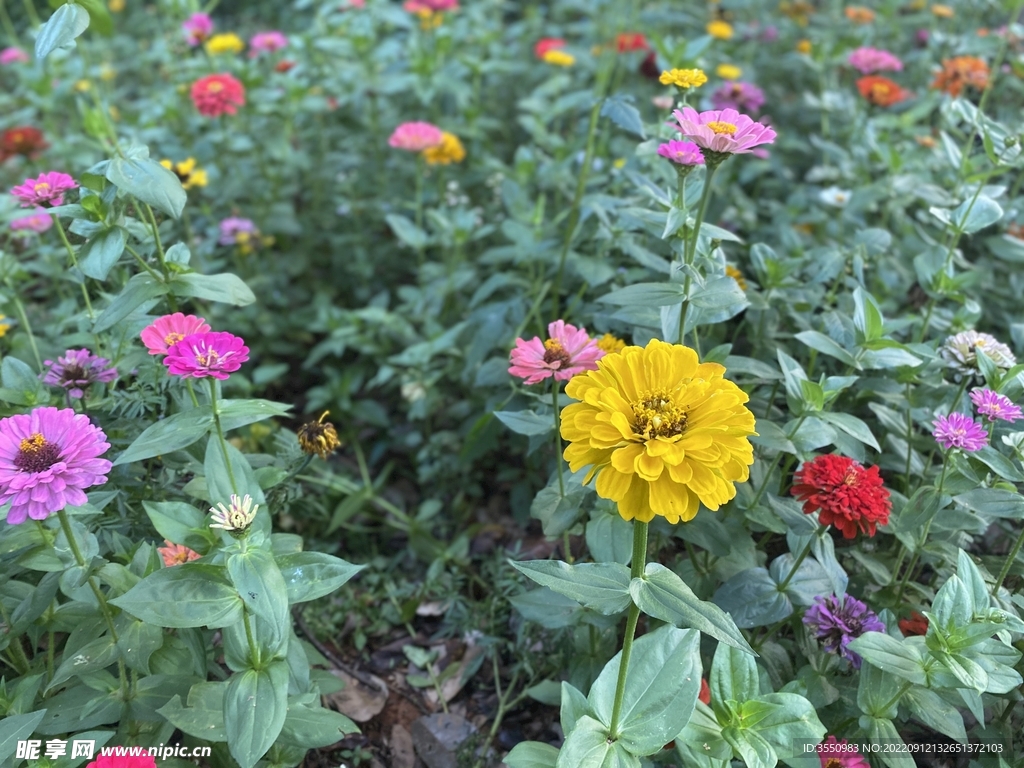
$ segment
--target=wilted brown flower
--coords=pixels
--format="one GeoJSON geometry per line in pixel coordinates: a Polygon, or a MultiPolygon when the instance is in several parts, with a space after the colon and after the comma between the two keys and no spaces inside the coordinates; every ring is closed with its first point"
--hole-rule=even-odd
{"type": "Polygon", "coordinates": [[[299,428],[297,436],[300,447],[303,452],[310,455],[317,455],[324,459],[341,445],[334,424],[323,421],[330,411],[325,411],[317,421],[304,424],[299,428]]]}

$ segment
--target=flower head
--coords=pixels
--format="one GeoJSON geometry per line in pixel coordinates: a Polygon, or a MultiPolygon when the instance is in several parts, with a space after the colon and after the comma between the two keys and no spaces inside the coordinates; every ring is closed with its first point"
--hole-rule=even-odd
{"type": "Polygon", "coordinates": [[[213,31],[214,25],[210,16],[204,13],[193,13],[182,25],[182,29],[189,45],[195,47],[207,40],[213,31]]]}
{"type": "Polygon", "coordinates": [[[192,334],[170,346],[163,361],[170,374],[184,378],[199,378],[212,377],[222,380],[228,379],[230,373],[237,371],[248,358],[249,349],[244,344],[243,339],[228,332],[203,332],[192,334]]]}
{"type": "Polygon", "coordinates": [[[424,149],[422,154],[425,161],[428,165],[447,165],[460,162],[466,157],[466,151],[460,139],[455,135],[443,130],[441,144],[424,149]]]}
{"type": "Polygon", "coordinates": [[[254,520],[259,507],[248,494],[241,498],[233,493],[230,497],[230,502],[228,508],[220,501],[216,507],[209,508],[213,518],[210,528],[222,529],[233,534],[243,532],[248,529],[254,520]]]}
{"type": "Polygon", "coordinates": [[[946,450],[953,448],[961,449],[966,452],[973,452],[983,449],[988,443],[988,434],[984,427],[963,413],[955,412],[948,416],[940,417],[933,422],[934,429],[932,434],[936,441],[946,450]]]}
{"type": "Polygon", "coordinates": [[[861,6],[849,6],[844,9],[844,14],[849,20],[859,24],[868,24],[874,21],[875,17],[875,12],[868,8],[861,6]]]}
{"type": "Polygon", "coordinates": [[[24,184],[11,188],[11,194],[17,197],[21,202],[22,207],[40,206],[45,207],[54,207],[62,205],[64,201],[64,193],[79,186],[70,175],[64,173],[51,171],[43,173],[36,179],[25,179],[24,184]]]}
{"type": "Polygon", "coordinates": [[[898,625],[900,630],[904,636],[922,636],[926,634],[929,626],[929,619],[917,611],[912,611],[910,617],[898,620],[898,625]]]}
{"type": "Polygon", "coordinates": [[[57,361],[45,360],[44,365],[50,366],[49,370],[39,376],[44,384],[65,388],[70,398],[79,399],[84,397],[85,389],[94,383],[109,383],[117,378],[116,368],[110,366],[110,361],[92,354],[87,348],[78,350],[67,350],[63,357],[58,357],[57,361]]]}
{"type": "Polygon", "coordinates": [[[819,519],[823,525],[833,525],[843,533],[844,538],[852,539],[859,532],[872,536],[876,534],[876,525],[887,525],[892,505],[877,466],[866,468],[852,459],[837,455],[821,455],[805,463],[795,474],[791,492],[803,505],[804,514],[811,514],[820,510],[819,519]]]}
{"type": "Polygon", "coordinates": [[[938,18],[953,18],[955,14],[954,8],[944,4],[935,4],[930,7],[931,13],[938,18]]]}
{"type": "Polygon", "coordinates": [[[537,336],[529,341],[519,338],[510,354],[511,366],[508,373],[524,379],[528,386],[553,376],[557,380],[566,380],[581,372],[595,370],[597,363],[605,354],[583,328],[578,328],[560,319],[549,324],[548,328],[549,338],[544,342],[537,336]]]}
{"type": "Polygon", "coordinates": [[[210,332],[211,328],[203,318],[178,312],[160,317],[141,332],[140,336],[150,355],[166,355],[170,347],[190,335],[210,332]]]}
{"type": "Polygon", "coordinates": [[[738,80],[742,75],[742,69],[734,64],[722,63],[716,67],[715,73],[719,77],[726,80],[738,80]]]}
{"type": "Polygon", "coordinates": [[[683,136],[695,142],[702,149],[721,155],[748,153],[760,145],[774,142],[776,135],[774,130],[733,109],[713,110],[699,113],[691,107],[685,107],[681,110],[676,110],[673,115],[679,124],[679,129],[683,136]]]}
{"type": "Polygon", "coordinates": [[[29,231],[39,233],[45,232],[51,228],[53,224],[51,217],[44,208],[36,208],[32,214],[12,220],[9,227],[13,231],[29,231]]]}
{"type": "Polygon", "coordinates": [[[624,53],[638,51],[647,51],[650,47],[645,37],[642,33],[634,32],[627,32],[618,34],[615,41],[615,46],[618,53],[624,53]]]}
{"type": "Polygon", "coordinates": [[[157,548],[165,567],[170,567],[199,559],[201,555],[187,547],[173,543],[165,539],[165,546],[157,548]]]}
{"type": "Polygon", "coordinates": [[[987,63],[979,58],[972,56],[960,56],[949,59],[942,60],[942,69],[936,76],[931,85],[932,89],[941,90],[954,97],[959,96],[965,87],[972,87],[978,90],[982,90],[987,87],[990,73],[987,63]]]}
{"type": "Polygon", "coordinates": [[[156,761],[154,757],[149,755],[100,755],[96,760],[88,764],[85,768],[156,768],[156,761]]]}
{"type": "Polygon", "coordinates": [[[956,372],[954,378],[958,381],[962,380],[963,375],[975,375],[980,370],[977,358],[977,350],[981,350],[998,368],[1006,370],[1014,366],[1017,361],[1010,348],[989,334],[973,330],[969,330],[947,337],[938,350],[940,355],[956,372]]]}
{"type": "Polygon", "coordinates": [[[852,192],[833,186],[822,190],[819,194],[819,198],[824,204],[839,208],[844,207],[849,202],[852,192]]]}
{"type": "Polygon", "coordinates": [[[229,217],[222,220],[219,225],[220,235],[218,241],[219,245],[236,245],[239,241],[239,236],[244,234],[251,236],[259,233],[256,225],[249,219],[237,217],[229,217]]]}
{"type": "Polygon", "coordinates": [[[706,164],[698,145],[693,142],[687,141],[671,140],[665,143],[660,144],[657,150],[657,154],[680,166],[693,166],[706,164]]]}
{"type": "Polygon", "coordinates": [[[888,107],[906,100],[911,97],[912,93],[904,89],[889,78],[876,75],[870,75],[858,79],[855,83],[861,96],[876,106],[888,107]]]}
{"type": "Polygon", "coordinates": [[[288,45],[288,39],[281,31],[268,31],[255,34],[250,40],[249,44],[250,48],[249,58],[254,58],[262,53],[273,53],[284,48],[288,45]]]}
{"type": "Polygon", "coordinates": [[[417,14],[425,12],[432,13],[457,10],[459,6],[458,0],[408,0],[402,5],[406,11],[417,14]]]}
{"type": "Polygon", "coordinates": [[[868,631],[885,632],[885,626],[873,612],[863,603],[848,595],[840,599],[833,595],[824,597],[820,596],[814,598],[813,605],[808,609],[803,618],[803,623],[814,632],[816,639],[825,641],[824,650],[831,653],[839,652],[843,658],[847,658],[855,669],[859,669],[862,661],[860,656],[847,648],[848,643],[868,631]]]}
{"type": "Polygon", "coordinates": [[[747,292],[748,285],[743,274],[739,269],[732,265],[726,265],[725,270],[725,274],[735,280],[740,290],[747,292]]]}
{"type": "Polygon", "coordinates": [[[646,347],[627,346],[620,353],[607,355],[597,363],[597,369],[571,379],[565,393],[578,401],[562,411],[561,436],[570,443],[563,454],[573,472],[591,466],[584,483],[596,476],[597,495],[617,502],[619,514],[626,520],[650,521],[659,515],[674,523],[693,519],[701,503],[713,511],[736,496],[735,483],[747,481],[754,451],[748,437],[755,435],[753,414],[744,406],[749,397],[732,382],[724,378],[725,368],[717,363],[700,363],[694,349],[653,339],[646,347]]]}
{"type": "Polygon", "coordinates": [[[707,706],[710,706],[711,700],[710,688],[706,679],[702,677],[701,679],[701,683],[697,699],[707,706]]]}
{"type": "Polygon", "coordinates": [[[542,60],[546,63],[554,66],[569,67],[573,65],[576,60],[574,56],[560,49],[551,49],[544,53],[542,60]]]}
{"type": "Polygon", "coordinates": [[[444,140],[444,132],[436,126],[430,123],[420,121],[400,124],[389,137],[388,143],[390,147],[412,152],[420,152],[428,148],[440,146],[444,140]]]}
{"type": "Polygon", "coordinates": [[[997,420],[1012,422],[1024,417],[1021,408],[1013,403],[1005,396],[986,388],[977,388],[970,393],[970,397],[980,415],[987,417],[990,422],[997,420]]]}
{"type": "Polygon", "coordinates": [[[22,49],[15,47],[7,47],[0,51],[0,64],[5,66],[17,63],[26,63],[30,61],[28,54],[22,49]]]}
{"type": "Polygon", "coordinates": [[[800,39],[797,43],[795,47],[797,52],[805,55],[809,55],[812,50],[812,44],[810,40],[804,39],[800,39]]]}
{"type": "Polygon", "coordinates": [[[722,85],[712,93],[711,100],[715,109],[720,110],[729,108],[739,111],[757,113],[766,101],[763,91],[753,84],[744,82],[731,82],[722,85]]]}
{"type": "Polygon", "coordinates": [[[99,458],[110,446],[103,431],[92,424],[85,414],[76,414],[72,409],[40,407],[27,414],[14,415],[0,420],[0,507],[10,502],[7,524],[20,524],[27,519],[42,520],[70,505],[79,506],[88,502],[84,489],[105,483],[112,465],[110,461],[99,458]]]}
{"type": "Polygon", "coordinates": [[[222,54],[236,54],[244,50],[245,44],[239,36],[233,33],[224,33],[211,36],[204,46],[207,53],[212,56],[222,54]]]}
{"type": "Polygon", "coordinates": [[[160,161],[161,165],[174,173],[182,184],[183,188],[187,190],[196,187],[206,187],[208,182],[207,172],[198,167],[194,158],[189,157],[187,159],[177,163],[165,159],[160,161]]]}
{"type": "Polygon", "coordinates": [[[244,106],[246,102],[245,86],[230,74],[226,73],[220,73],[207,76],[196,80],[191,87],[191,98],[198,111],[204,116],[215,117],[225,114],[233,115],[237,113],[239,107],[244,106]]]}
{"type": "Polygon", "coordinates": [[[673,85],[679,89],[686,90],[699,87],[707,82],[708,78],[702,69],[673,69],[662,72],[659,78],[659,82],[664,85],[673,85]]]}
{"type": "Polygon", "coordinates": [[[565,47],[566,41],[561,38],[541,38],[534,46],[534,54],[537,59],[543,60],[546,53],[552,50],[560,49],[565,47]]]}
{"type": "Polygon", "coordinates": [[[829,735],[828,739],[820,744],[817,749],[821,764],[821,768],[869,768],[869,764],[856,748],[845,739],[838,741],[834,735],[829,735]]]}
{"type": "Polygon", "coordinates": [[[605,333],[603,336],[595,341],[598,348],[602,350],[607,354],[613,354],[621,352],[626,346],[625,342],[617,337],[610,333],[605,333]]]}
{"type": "Polygon", "coordinates": [[[709,35],[717,39],[727,40],[732,38],[734,34],[733,28],[729,23],[720,20],[716,20],[711,22],[706,26],[706,30],[709,35]]]}
{"type": "Polygon", "coordinates": [[[10,329],[11,327],[10,323],[7,322],[7,317],[4,315],[0,315],[0,338],[4,337],[10,329]]]}
{"type": "Polygon", "coordinates": [[[298,430],[297,437],[301,450],[308,455],[317,455],[322,459],[326,459],[328,455],[341,446],[335,427],[332,423],[323,421],[330,412],[325,411],[317,421],[305,423],[298,430]]]}
{"type": "Polygon", "coordinates": [[[852,67],[864,75],[868,75],[883,71],[900,71],[904,68],[902,61],[896,56],[888,51],[867,47],[860,47],[849,54],[848,61],[852,67]]]}
{"type": "Polygon", "coordinates": [[[0,136],[0,162],[18,155],[31,159],[35,159],[50,145],[45,141],[42,131],[30,126],[18,126],[4,131],[0,136]]]}

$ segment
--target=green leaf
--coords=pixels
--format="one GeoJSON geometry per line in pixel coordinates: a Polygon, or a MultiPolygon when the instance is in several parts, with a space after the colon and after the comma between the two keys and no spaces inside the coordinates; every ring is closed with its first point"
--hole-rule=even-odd
{"type": "Polygon", "coordinates": [[[110,602],[141,620],[163,627],[180,628],[206,626],[212,628],[224,627],[242,620],[242,599],[229,580],[224,567],[194,562],[190,562],[155,571],[126,593],[110,602]]]}
{"type": "Polygon", "coordinates": [[[778,757],[771,745],[755,731],[730,726],[723,729],[722,735],[732,748],[737,756],[746,764],[747,768],[774,768],[778,761],[778,757]]]}
{"type": "Polygon", "coordinates": [[[164,633],[161,627],[130,618],[127,614],[121,614],[118,618],[118,636],[117,647],[128,668],[146,675],[152,674],[149,667],[149,660],[152,654],[162,646],[164,641],[164,633]]]}
{"type": "Polygon", "coordinates": [[[574,729],[578,721],[584,716],[590,716],[594,714],[585,695],[569,683],[563,681],[560,687],[560,724],[564,733],[567,737],[574,729]]]}
{"type": "Polygon", "coordinates": [[[597,562],[614,562],[629,565],[632,555],[632,525],[623,519],[619,514],[596,511],[586,526],[585,535],[588,549],[597,562]]]}
{"type": "Polygon", "coordinates": [[[837,359],[850,366],[859,369],[859,365],[852,355],[831,338],[817,331],[809,330],[795,334],[795,338],[801,341],[809,347],[837,359]]]}
{"type": "Polygon", "coordinates": [[[639,111],[630,102],[633,97],[617,94],[607,98],[601,108],[600,116],[607,117],[618,126],[642,139],[647,139],[639,111]]]}
{"type": "Polygon", "coordinates": [[[933,691],[915,685],[904,696],[904,702],[909,708],[914,717],[937,732],[947,735],[961,743],[966,743],[967,739],[963,718],[958,710],[933,691]]]}
{"type": "Polygon", "coordinates": [[[882,762],[891,768],[916,768],[915,762],[891,719],[870,717],[861,719],[860,725],[866,732],[870,743],[890,745],[880,755],[882,762]]]}
{"type": "Polygon", "coordinates": [[[759,697],[756,703],[771,705],[771,709],[766,712],[762,718],[750,727],[772,746],[778,757],[784,760],[795,758],[799,759],[803,754],[803,744],[818,744],[826,734],[826,727],[820,722],[814,706],[803,696],[793,693],[768,693],[759,697]]]}
{"type": "Polygon", "coordinates": [[[556,768],[641,768],[640,760],[628,752],[620,740],[612,741],[609,737],[607,727],[589,716],[584,716],[564,742],[555,763],[556,768]]]}
{"type": "Polygon", "coordinates": [[[536,560],[520,562],[510,561],[515,568],[536,582],[570,598],[605,615],[614,615],[626,609],[630,603],[630,573],[628,568],[618,563],[587,563],[573,566],[560,561],[536,560]]]}
{"type": "Polygon", "coordinates": [[[716,705],[716,710],[720,707],[724,709],[726,701],[744,702],[757,697],[760,692],[759,676],[756,663],[752,655],[723,644],[719,644],[715,653],[710,674],[709,684],[712,702],[716,705]]]}
{"type": "Polygon", "coordinates": [[[836,427],[850,436],[880,452],[881,449],[869,426],[863,420],[846,413],[822,411],[817,417],[836,427]]]}
{"type": "Polygon", "coordinates": [[[105,280],[110,270],[117,262],[124,251],[127,240],[127,234],[125,228],[114,226],[89,239],[82,247],[79,256],[79,265],[82,271],[86,276],[99,280],[105,280]]]}
{"type": "Polygon", "coordinates": [[[929,485],[918,488],[902,508],[897,517],[891,518],[886,529],[893,533],[903,533],[916,535],[938,511],[941,498],[934,487],[929,485]]]}
{"type": "Polygon", "coordinates": [[[266,550],[251,548],[245,552],[230,555],[227,560],[227,572],[235,588],[245,604],[249,612],[263,618],[277,629],[278,635],[287,635],[290,625],[290,616],[288,608],[288,594],[284,579],[279,568],[270,552],[266,550]]]}
{"type": "Polygon", "coordinates": [[[42,60],[54,50],[62,47],[72,42],[88,28],[90,20],[88,11],[80,5],[68,3],[59,7],[39,29],[35,42],[35,59],[42,60]]]}
{"type": "Polygon", "coordinates": [[[157,710],[162,715],[175,727],[190,735],[207,741],[220,742],[226,741],[224,722],[224,696],[227,682],[202,682],[193,685],[188,694],[188,707],[183,706],[179,695],[173,696],[164,706],[157,710]]]}
{"type": "Polygon", "coordinates": [[[517,744],[505,757],[503,761],[508,768],[555,768],[559,752],[557,748],[545,743],[528,741],[517,744]]]}
{"type": "Polygon", "coordinates": [[[115,466],[151,458],[155,456],[171,453],[189,446],[207,434],[214,425],[212,409],[207,405],[180,412],[155,423],[150,426],[113,462],[115,466]]]}
{"type": "Polygon", "coordinates": [[[130,278],[121,292],[97,318],[93,329],[95,333],[99,333],[112,327],[147,302],[167,293],[169,287],[164,283],[159,281],[147,273],[137,273],[130,278]]]}
{"type": "Polygon", "coordinates": [[[224,720],[229,751],[242,768],[252,768],[267,752],[276,740],[283,727],[287,714],[288,669],[285,661],[277,661],[260,670],[248,670],[234,674],[228,681],[224,699],[224,720]]]}
{"type": "MultiPolygon", "coordinates": [[[[232,494],[236,492],[231,481],[232,476],[237,486],[237,493],[241,495],[250,495],[257,504],[265,505],[265,497],[251,466],[243,453],[226,440],[222,443],[218,434],[211,434],[207,443],[204,462],[205,479],[207,484],[206,493],[211,503],[228,502],[232,494]],[[229,474],[225,457],[225,452],[233,473],[229,474]]],[[[266,520],[267,514],[257,511],[256,524],[259,528],[269,527],[266,520]]]]}
{"type": "Polygon", "coordinates": [[[729,579],[717,589],[713,599],[716,604],[730,614],[738,627],[745,628],[770,625],[792,614],[794,608],[788,597],[778,590],[778,585],[765,568],[757,567],[740,572],[729,579]]]}
{"type": "Polygon", "coordinates": [[[13,715],[7,715],[0,723],[0,764],[4,764],[16,754],[18,741],[27,739],[35,730],[46,713],[46,708],[32,713],[13,715]]]}
{"type": "MultiPolygon", "coordinates": [[[[799,566],[787,585],[785,593],[795,604],[808,606],[812,604],[815,597],[824,594],[830,594],[832,586],[831,580],[823,568],[815,559],[808,557],[799,566]]],[[[792,570],[795,559],[792,554],[786,553],[773,560],[769,568],[770,575],[779,586],[787,578],[792,570]]]]}
{"type": "Polygon", "coordinates": [[[106,4],[101,0],[74,0],[79,4],[86,8],[89,14],[92,29],[105,36],[109,36],[113,33],[114,25],[106,4]]]}
{"type": "Polygon", "coordinates": [[[287,714],[281,731],[276,743],[306,750],[330,746],[342,740],[346,735],[359,732],[358,726],[349,718],[338,712],[318,706],[300,706],[289,702],[287,714]]]}
{"type": "Polygon", "coordinates": [[[1024,519],[1024,498],[1021,494],[996,488],[978,488],[953,497],[954,501],[963,505],[975,512],[988,518],[1002,518],[1018,520],[1024,519]]]}
{"type": "Polygon", "coordinates": [[[429,239],[427,233],[404,216],[397,214],[388,214],[384,219],[397,237],[405,244],[416,249],[423,249],[427,244],[429,239]]]}
{"type": "Polygon", "coordinates": [[[177,275],[170,284],[169,289],[174,296],[191,297],[238,306],[245,306],[256,302],[255,295],[245,282],[235,274],[227,273],[208,275],[193,272],[177,275]]]}
{"type": "Polygon", "coordinates": [[[927,675],[923,664],[924,658],[921,648],[905,640],[901,641],[885,633],[871,631],[863,634],[846,645],[872,665],[886,672],[919,685],[927,685],[927,675]]]}
{"type": "Polygon", "coordinates": [[[77,649],[74,653],[66,654],[46,689],[48,691],[73,677],[97,670],[103,669],[116,661],[119,655],[118,649],[112,638],[108,635],[96,639],[77,649]]]}
{"type": "Polygon", "coordinates": [[[367,566],[353,564],[339,558],[321,552],[298,552],[277,557],[276,561],[284,580],[287,592],[288,600],[291,604],[310,601],[330,594],[347,582],[367,566]]]}
{"type": "Polygon", "coordinates": [[[147,152],[141,156],[116,157],[110,160],[105,175],[107,179],[121,190],[175,218],[179,218],[187,201],[187,195],[177,175],[149,158],[147,152]]]}
{"type": "Polygon", "coordinates": [[[990,445],[986,446],[980,450],[971,453],[970,458],[979,460],[1004,479],[1015,483],[1024,482],[1024,475],[1012,462],[990,445]]]}
{"type": "Polygon", "coordinates": [[[694,628],[748,654],[754,653],[731,617],[719,607],[713,603],[700,600],[677,574],[659,563],[648,563],[643,576],[632,580],[629,586],[629,592],[637,606],[646,614],[677,626],[694,628]]]}
{"type": "Polygon", "coordinates": [[[529,409],[518,411],[495,411],[493,415],[515,433],[529,436],[544,435],[554,430],[553,416],[542,416],[534,411],[529,409]]]}
{"type": "Polygon", "coordinates": [[[195,536],[196,530],[205,528],[205,514],[191,505],[184,502],[152,502],[144,500],[142,504],[154,527],[163,538],[176,544],[185,545],[188,539],[195,536]]]}
{"type": "Polygon", "coordinates": [[[868,341],[879,338],[884,335],[884,325],[882,315],[873,297],[859,286],[854,291],[855,314],[853,319],[855,327],[862,335],[864,340],[868,341]]]}
{"type": "Polygon", "coordinates": [[[287,415],[293,405],[261,399],[244,399],[240,400],[226,399],[218,402],[218,408],[222,427],[225,432],[270,418],[287,415]]]}
{"type": "Polygon", "coordinates": [[[669,306],[681,304],[684,298],[683,286],[673,283],[638,283],[615,290],[598,298],[598,301],[619,306],[633,306],[654,307],[669,306]]]}
{"type": "Polygon", "coordinates": [[[967,234],[972,234],[999,221],[1003,215],[1003,209],[996,201],[984,195],[980,195],[975,199],[968,199],[954,210],[951,215],[951,224],[958,229],[967,234]]]}
{"type": "Polygon", "coordinates": [[[857,706],[867,715],[873,717],[891,718],[897,716],[898,706],[898,699],[897,695],[901,686],[900,679],[884,671],[869,662],[864,662],[861,666],[857,695],[857,706]]]}

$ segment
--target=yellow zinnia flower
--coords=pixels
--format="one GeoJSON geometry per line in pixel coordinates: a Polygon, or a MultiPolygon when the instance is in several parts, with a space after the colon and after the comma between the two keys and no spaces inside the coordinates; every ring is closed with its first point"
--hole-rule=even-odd
{"type": "Polygon", "coordinates": [[[10,324],[6,322],[6,315],[0,315],[0,338],[6,335],[11,326],[10,324]]]}
{"type": "Polygon", "coordinates": [[[734,279],[742,291],[746,292],[748,285],[742,272],[737,268],[731,265],[727,265],[725,268],[725,274],[734,279]]]}
{"type": "Polygon", "coordinates": [[[707,33],[713,37],[718,39],[727,40],[732,38],[734,33],[733,28],[728,22],[717,20],[709,23],[706,28],[707,33]]]}
{"type": "Polygon", "coordinates": [[[572,66],[575,62],[575,57],[561,50],[553,49],[546,52],[543,57],[544,62],[557,66],[567,67],[572,66]]]}
{"type": "Polygon", "coordinates": [[[108,8],[111,12],[118,13],[124,10],[126,4],[126,0],[108,0],[108,8]]]}
{"type": "Polygon", "coordinates": [[[738,80],[742,75],[742,70],[740,67],[730,64],[720,64],[716,69],[716,74],[720,77],[727,80],[738,80]]]}
{"type": "Polygon", "coordinates": [[[196,161],[192,158],[188,158],[178,163],[173,163],[169,160],[161,160],[160,164],[177,175],[182,184],[183,188],[187,190],[196,187],[204,187],[208,185],[208,180],[206,171],[196,167],[196,161]]]}
{"type": "Polygon", "coordinates": [[[933,4],[930,9],[933,15],[940,18],[952,18],[955,14],[954,9],[948,5],[940,4],[933,4]]]}
{"type": "Polygon", "coordinates": [[[466,154],[463,144],[457,136],[448,132],[442,132],[442,141],[439,145],[425,149],[422,153],[424,159],[428,165],[446,165],[460,162],[465,158],[466,154]]]}
{"type": "Polygon", "coordinates": [[[810,41],[806,39],[801,39],[796,45],[796,50],[800,53],[805,54],[810,54],[812,49],[812,45],[810,41]]]}
{"type": "Polygon", "coordinates": [[[673,85],[681,89],[697,88],[707,82],[707,76],[701,69],[673,69],[662,72],[659,78],[659,82],[664,85],[673,85]]]}
{"type": "Polygon", "coordinates": [[[717,363],[700,363],[694,349],[653,339],[646,347],[626,346],[620,353],[607,355],[597,363],[598,370],[574,376],[566,387],[566,395],[581,402],[568,405],[561,414],[561,436],[570,443],[563,454],[573,472],[591,466],[584,483],[596,476],[597,495],[617,502],[620,515],[627,520],[651,521],[657,515],[673,523],[692,520],[701,503],[713,511],[736,496],[735,483],[747,481],[754,450],[748,438],[756,433],[754,416],[744,405],[749,397],[734,383],[723,378],[725,368],[717,363]]]}
{"type": "Polygon", "coordinates": [[[607,354],[613,354],[621,352],[626,346],[625,342],[617,337],[610,333],[606,333],[596,341],[596,345],[607,354]]]}
{"type": "Polygon", "coordinates": [[[233,33],[214,34],[206,43],[205,48],[206,52],[211,55],[215,55],[225,53],[237,54],[243,50],[245,46],[244,42],[238,36],[233,33]]]}
{"type": "Polygon", "coordinates": [[[74,82],[74,87],[75,91],[84,93],[90,90],[92,86],[90,81],[86,79],[81,79],[74,82]]]}

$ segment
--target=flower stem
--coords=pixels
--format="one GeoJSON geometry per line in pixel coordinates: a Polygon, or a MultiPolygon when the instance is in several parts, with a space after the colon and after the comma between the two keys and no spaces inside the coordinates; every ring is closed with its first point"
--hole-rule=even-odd
{"type": "Polygon", "coordinates": [[[222,451],[229,480],[233,493],[237,495],[239,494],[238,488],[233,471],[231,460],[227,447],[227,443],[225,439],[220,418],[216,396],[216,384],[214,378],[209,378],[211,404],[216,430],[222,451]]]}
{"type": "Polygon", "coordinates": [[[1024,530],[1022,530],[1007,557],[993,586],[992,593],[994,597],[998,592],[1009,572],[1024,542],[1024,530]]]}
{"type": "Polygon", "coordinates": [[[778,590],[780,593],[785,591],[792,579],[795,575],[799,567],[806,558],[810,552],[815,539],[820,538],[822,534],[826,531],[828,526],[823,526],[819,525],[807,542],[794,562],[790,571],[778,586],[778,590]]]}
{"type": "MultiPolygon", "coordinates": [[[[51,214],[51,218],[55,225],[61,240],[65,247],[69,255],[73,268],[80,270],[74,250],[70,243],[62,224],[58,216],[51,214]]],[[[83,272],[83,280],[81,287],[88,314],[91,321],[95,319],[94,314],[85,281],[87,279],[83,272]]]]}
{"type": "Polygon", "coordinates": [[[5,282],[12,292],[11,294],[16,313],[21,324],[28,336],[30,346],[39,369],[42,370],[43,364],[32,329],[23,305],[18,295],[18,293],[13,287],[9,279],[5,279],[5,282]]]}
{"type": "MultiPolygon", "coordinates": [[[[684,266],[688,268],[692,267],[700,231],[706,212],[711,193],[713,178],[718,166],[706,165],[706,174],[693,230],[688,235],[684,252],[684,266]]],[[[680,312],[679,343],[683,344],[685,335],[685,323],[689,305],[689,294],[692,282],[691,269],[687,269],[684,283],[683,300],[680,312]]],[[[694,333],[694,344],[698,344],[696,327],[694,333]]]]}
{"type": "Polygon", "coordinates": [[[248,609],[243,609],[243,620],[250,656],[250,662],[253,669],[257,670],[261,669],[261,660],[258,646],[256,645],[251,625],[248,609]]]}
{"type": "MultiPolygon", "coordinates": [[[[559,383],[556,378],[552,375],[552,404],[554,419],[554,440],[556,467],[559,486],[560,497],[565,498],[565,488],[563,474],[562,443],[560,433],[560,415],[558,404],[559,383]]],[[[571,550],[570,535],[567,529],[563,534],[563,547],[566,560],[572,565],[574,559],[571,550]]]]}
{"type": "MultiPolygon", "coordinates": [[[[902,600],[903,594],[912,574],[915,569],[920,557],[920,552],[927,540],[931,525],[934,519],[934,514],[925,524],[918,544],[900,582],[895,599],[895,606],[898,608],[902,600]]],[[[942,471],[936,493],[940,499],[949,464],[949,459],[954,451],[950,450],[945,453],[942,471]]],[[[893,577],[898,576],[894,571],[893,577]]]]}
{"type": "MultiPolygon", "coordinates": [[[[632,648],[640,611],[638,606],[631,601],[627,621],[609,730],[609,738],[613,740],[618,738],[618,724],[625,692],[625,685],[632,648]]],[[[631,564],[631,578],[637,578],[643,575],[645,569],[648,543],[648,523],[634,520],[633,531],[633,552],[631,564]]]]}
{"type": "MultiPolygon", "coordinates": [[[[31,663],[26,654],[22,645],[20,636],[11,636],[9,643],[12,664],[19,675],[26,675],[31,669],[31,663]]],[[[0,601],[0,618],[2,618],[5,629],[3,633],[10,633],[12,625],[11,619],[6,609],[0,601]]]]}
{"type": "MultiPolygon", "coordinates": [[[[425,165],[422,155],[418,153],[416,163],[415,186],[415,223],[418,230],[422,231],[423,217],[423,197],[425,165]]],[[[418,264],[422,265],[424,261],[424,249],[422,243],[416,248],[418,264]]]]}

